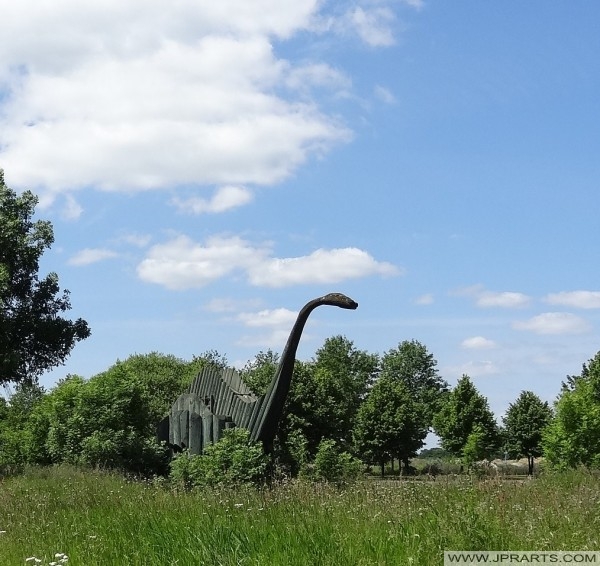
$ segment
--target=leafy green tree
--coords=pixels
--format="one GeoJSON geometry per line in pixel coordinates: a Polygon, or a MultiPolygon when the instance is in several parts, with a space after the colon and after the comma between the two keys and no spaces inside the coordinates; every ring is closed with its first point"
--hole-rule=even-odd
{"type": "Polygon", "coordinates": [[[261,351],[250,361],[242,368],[240,374],[243,380],[250,389],[257,395],[264,395],[276,373],[280,358],[279,354],[270,349],[265,352],[261,351]]]}
{"type": "Polygon", "coordinates": [[[313,362],[314,379],[316,386],[313,415],[313,422],[320,435],[319,442],[323,439],[333,439],[345,449],[352,447],[352,431],[358,409],[378,371],[378,356],[357,349],[351,340],[339,335],[327,339],[322,347],[316,352],[313,362]]]}
{"type": "Polygon", "coordinates": [[[507,449],[519,457],[528,457],[528,473],[533,475],[534,459],[542,455],[542,433],[552,419],[553,414],[550,406],[531,391],[523,391],[515,402],[510,404],[506,414],[503,418],[504,432],[507,449]]]}
{"type": "MultiPolygon", "coordinates": [[[[311,361],[296,360],[291,386],[284,408],[276,442],[276,459],[294,474],[299,471],[301,464],[315,456],[322,439],[333,439],[346,450],[352,446],[352,429],[358,408],[377,371],[378,357],[357,349],[351,341],[341,335],[327,339],[311,361]]],[[[258,394],[264,393],[276,372],[279,361],[279,355],[269,350],[260,353],[243,368],[242,373],[243,380],[258,394]]]]}
{"type": "Polygon", "coordinates": [[[483,450],[478,449],[478,453],[482,453],[487,457],[491,456],[498,446],[499,436],[498,427],[493,414],[489,408],[487,399],[479,393],[468,376],[463,374],[455,387],[448,395],[443,406],[434,418],[433,424],[435,431],[440,438],[442,447],[456,456],[462,457],[470,435],[476,430],[477,435],[471,442],[476,442],[476,446],[484,446],[483,450]],[[474,429],[477,424],[479,429],[474,429]]]}
{"type": "Polygon", "coordinates": [[[595,357],[583,366],[582,373],[571,380],[571,386],[563,389],[555,405],[555,417],[542,433],[542,447],[545,456],[550,465],[556,468],[573,468],[580,466],[595,468],[600,467],[600,351],[595,357]]]}
{"type": "Polygon", "coordinates": [[[57,273],[49,273],[43,280],[38,277],[40,256],[55,242],[51,222],[32,219],[38,200],[29,190],[19,196],[5,185],[3,173],[0,169],[0,383],[33,381],[46,370],[62,364],[76,343],[90,335],[88,324],[81,318],[74,321],[64,318],[60,315],[70,309],[69,290],[64,290],[61,296],[57,273]]]}
{"type": "Polygon", "coordinates": [[[366,462],[380,464],[383,476],[385,462],[395,457],[404,462],[414,456],[423,445],[427,430],[423,425],[422,416],[419,411],[419,407],[408,388],[402,381],[386,377],[380,377],[377,381],[358,411],[354,432],[354,439],[357,452],[366,462]]]}
{"type": "MultiPolygon", "coordinates": [[[[439,374],[437,368],[437,362],[425,346],[418,341],[413,340],[401,342],[397,347],[385,352],[381,360],[381,372],[379,376],[399,380],[408,388],[416,405],[416,409],[419,415],[421,428],[428,430],[432,427],[434,415],[440,410],[444,399],[448,392],[448,384],[439,374]]],[[[404,467],[408,468],[409,463],[407,456],[404,460],[404,467]]]]}
{"type": "Polygon", "coordinates": [[[21,472],[25,464],[29,442],[29,436],[26,427],[27,421],[36,405],[40,402],[44,395],[44,389],[36,383],[29,384],[25,382],[17,385],[7,401],[0,397],[0,475],[21,472]]]}
{"type": "Polygon", "coordinates": [[[156,443],[156,426],[175,400],[191,382],[204,363],[214,363],[215,354],[196,357],[190,362],[154,352],[146,355],[134,355],[123,361],[118,361],[107,370],[87,380],[77,376],[70,376],[59,382],[33,411],[25,429],[29,430],[28,459],[35,463],[59,463],[63,462],[117,468],[138,473],[166,473],[166,451],[156,443]]]}

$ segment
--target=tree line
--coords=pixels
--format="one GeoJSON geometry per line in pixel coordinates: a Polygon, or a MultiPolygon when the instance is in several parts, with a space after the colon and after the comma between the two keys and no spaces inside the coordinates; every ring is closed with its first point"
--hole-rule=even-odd
{"type": "MultiPolygon", "coordinates": [[[[481,459],[499,457],[528,458],[531,473],[534,459],[543,455],[552,467],[600,466],[600,352],[584,366],[580,375],[568,377],[553,408],[531,391],[523,391],[498,423],[485,398],[466,374],[451,389],[438,373],[435,360],[425,346],[416,340],[404,341],[381,356],[357,349],[351,340],[341,335],[326,339],[310,361],[297,360],[292,383],[275,444],[274,457],[279,467],[293,476],[314,462],[325,443],[368,464],[386,465],[395,459],[410,474],[410,460],[419,453],[430,430],[437,433],[442,449],[462,461],[466,467],[481,459]]],[[[169,452],[156,442],[156,427],[177,396],[189,385],[205,363],[227,365],[226,358],[212,351],[187,361],[160,353],[132,356],[89,379],[71,374],[47,391],[36,383],[21,382],[8,400],[0,398],[0,470],[19,469],[24,465],[48,465],[62,463],[116,468],[142,474],[168,474],[169,452]]],[[[263,393],[275,370],[279,355],[269,351],[260,353],[241,370],[245,380],[257,394],[263,393]]]]}
{"type": "MultiPolygon", "coordinates": [[[[405,472],[410,472],[410,461],[422,447],[430,430],[438,435],[442,448],[468,466],[479,460],[505,455],[528,458],[530,474],[535,459],[543,454],[552,467],[600,467],[600,352],[583,366],[580,376],[567,376],[553,408],[531,391],[522,391],[499,423],[468,375],[463,375],[452,389],[439,374],[436,360],[423,343],[407,339],[381,355],[360,350],[344,335],[328,338],[309,361],[296,360],[291,388],[278,431],[274,457],[279,467],[294,476],[315,462],[359,458],[363,463],[381,465],[382,474],[386,463],[400,462],[405,472]]],[[[226,358],[213,350],[187,361],[165,354],[134,355],[89,379],[70,374],[47,392],[36,381],[43,372],[62,363],[77,342],[91,335],[85,320],[68,320],[64,315],[70,308],[69,291],[61,291],[55,272],[39,279],[39,258],[55,241],[50,222],[33,219],[37,198],[28,190],[19,196],[6,186],[0,169],[0,384],[16,384],[16,391],[8,399],[0,398],[0,472],[32,464],[68,463],[112,467],[138,473],[166,473],[169,468],[169,452],[155,440],[156,427],[178,395],[187,388],[204,364],[227,365],[226,358]]],[[[240,371],[245,381],[258,396],[264,393],[276,370],[280,355],[270,350],[259,354],[240,371]]]]}

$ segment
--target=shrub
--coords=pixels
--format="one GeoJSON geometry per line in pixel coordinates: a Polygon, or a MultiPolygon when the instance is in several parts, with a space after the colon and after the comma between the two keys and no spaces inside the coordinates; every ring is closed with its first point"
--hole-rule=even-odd
{"type": "Polygon", "coordinates": [[[257,485],[263,482],[267,469],[267,457],[258,443],[250,443],[249,431],[239,428],[227,429],[220,441],[207,447],[202,455],[190,455],[185,452],[176,456],[171,463],[170,479],[176,484],[186,488],[201,487],[232,486],[247,484],[257,485]]]}
{"type": "Polygon", "coordinates": [[[363,465],[361,461],[345,451],[341,451],[337,444],[334,440],[322,440],[319,445],[315,458],[312,474],[315,479],[329,482],[342,483],[356,480],[362,474],[363,465]]]}

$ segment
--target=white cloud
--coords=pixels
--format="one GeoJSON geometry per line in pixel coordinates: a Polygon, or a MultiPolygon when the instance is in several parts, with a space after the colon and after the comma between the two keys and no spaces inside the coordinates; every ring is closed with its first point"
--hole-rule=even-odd
{"type": "Polygon", "coordinates": [[[505,308],[521,308],[529,305],[531,300],[529,296],[519,292],[499,292],[489,291],[480,285],[468,286],[452,293],[461,296],[466,296],[473,299],[477,307],[488,308],[494,307],[505,308]]]}
{"type": "Polygon", "coordinates": [[[572,307],[588,309],[593,309],[600,308],[600,291],[593,291],[577,290],[579,291],[552,293],[547,295],[545,299],[549,304],[562,305],[572,307]]]}
{"type": "Polygon", "coordinates": [[[79,205],[72,195],[67,194],[65,198],[66,202],[62,212],[62,217],[67,220],[75,220],[79,218],[83,212],[83,208],[79,205]]]}
{"type": "Polygon", "coordinates": [[[539,334],[551,335],[566,334],[578,334],[587,332],[590,328],[589,323],[582,318],[570,313],[562,312],[548,312],[533,317],[524,321],[517,321],[513,323],[514,329],[530,331],[539,334]]]}
{"type": "Polygon", "coordinates": [[[358,6],[349,13],[349,22],[361,39],[370,46],[386,46],[393,45],[395,41],[391,25],[394,20],[394,15],[392,11],[385,7],[378,7],[369,9],[358,6]]]}
{"type": "Polygon", "coordinates": [[[374,89],[374,93],[376,97],[383,102],[387,104],[392,104],[396,103],[396,99],[390,90],[380,85],[376,85],[374,89]]]}
{"type": "Polygon", "coordinates": [[[68,264],[76,266],[83,266],[99,262],[108,259],[118,257],[118,254],[112,250],[100,248],[86,248],[77,253],[68,260],[68,264]]]}
{"type": "Polygon", "coordinates": [[[428,305],[433,304],[434,300],[434,296],[431,294],[425,294],[416,298],[414,302],[418,305],[428,305]]]}
{"type": "MultiPolygon", "coordinates": [[[[42,6],[32,0],[23,0],[4,7],[0,25],[0,79],[9,94],[1,105],[0,143],[3,166],[12,185],[46,190],[49,195],[90,185],[108,190],[139,190],[191,184],[273,184],[287,177],[312,154],[326,152],[332,145],[350,140],[350,131],[332,117],[321,112],[311,99],[305,100],[305,81],[302,97],[282,96],[280,87],[293,85],[296,66],[275,56],[272,38],[288,38],[300,30],[309,30],[320,6],[316,0],[275,1],[224,0],[213,4],[188,0],[166,4],[155,0],[101,1],[79,2],[67,0],[42,6]]],[[[342,74],[322,65],[312,67],[313,82],[344,83],[342,74]]]]}
{"type": "Polygon", "coordinates": [[[307,256],[288,258],[273,258],[252,266],[249,272],[250,283],[258,286],[279,287],[301,284],[314,283],[334,283],[350,279],[358,278],[376,274],[386,276],[396,275],[400,272],[395,266],[386,262],[378,262],[365,251],[355,248],[331,249],[330,250],[320,249],[307,256]]]}
{"type": "Polygon", "coordinates": [[[476,336],[465,339],[461,343],[461,347],[467,349],[485,349],[494,348],[496,345],[494,341],[481,336],[476,336]]]}
{"type": "Polygon", "coordinates": [[[293,324],[299,313],[283,308],[279,308],[277,309],[268,309],[253,313],[242,313],[238,316],[238,320],[242,322],[245,326],[252,327],[284,327],[289,328],[293,324]]]}
{"type": "Polygon", "coordinates": [[[282,287],[300,284],[340,282],[344,280],[375,275],[385,276],[398,274],[400,270],[386,262],[378,262],[363,250],[352,248],[326,250],[320,249],[307,256],[291,258],[272,258],[270,244],[254,245],[236,236],[228,237],[217,236],[209,239],[204,245],[195,242],[185,236],[179,236],[165,243],[153,246],[148,252],[147,256],[138,266],[137,271],[140,278],[145,281],[159,284],[171,289],[181,289],[201,287],[227,276],[245,275],[253,286],[282,287]]]}
{"type": "Polygon", "coordinates": [[[152,238],[151,236],[147,234],[128,233],[120,236],[117,240],[124,243],[140,248],[146,247],[150,242],[152,238]]]}
{"type": "Polygon", "coordinates": [[[146,258],[138,265],[137,271],[140,278],[145,281],[159,284],[171,289],[182,289],[202,287],[225,276],[230,276],[239,269],[246,269],[264,260],[269,250],[265,247],[256,247],[237,237],[211,237],[205,245],[195,243],[189,238],[185,236],[179,236],[166,243],[153,246],[149,251],[146,258]]]}
{"type": "Polygon", "coordinates": [[[225,186],[219,188],[210,200],[199,197],[195,197],[187,199],[174,198],[172,202],[181,212],[185,212],[193,214],[212,213],[221,213],[233,208],[239,207],[249,203],[253,197],[252,192],[243,187],[233,186],[225,186]]]}

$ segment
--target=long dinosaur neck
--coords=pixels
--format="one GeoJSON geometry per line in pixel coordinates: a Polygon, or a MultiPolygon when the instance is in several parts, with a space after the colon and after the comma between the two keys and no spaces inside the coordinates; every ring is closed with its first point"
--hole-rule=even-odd
{"type": "Polygon", "coordinates": [[[262,441],[267,449],[271,446],[276,430],[277,424],[281,416],[286,399],[288,395],[292,378],[297,349],[305,324],[311,312],[322,303],[319,299],[314,299],[306,304],[299,313],[288,339],[275,375],[262,401],[261,407],[252,436],[253,441],[262,441]]]}

